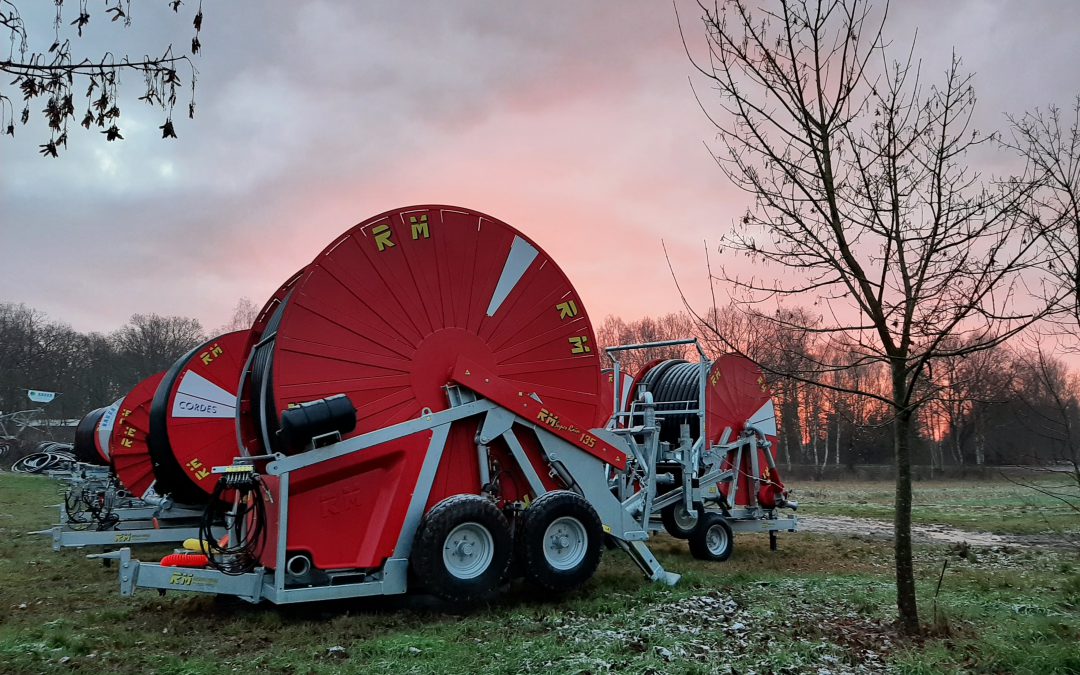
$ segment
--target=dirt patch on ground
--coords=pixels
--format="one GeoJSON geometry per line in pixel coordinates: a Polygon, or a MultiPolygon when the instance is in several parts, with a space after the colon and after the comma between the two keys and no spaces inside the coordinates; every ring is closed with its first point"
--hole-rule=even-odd
{"type": "MultiPolygon", "coordinates": [[[[671,602],[649,603],[622,617],[582,616],[569,612],[553,621],[552,627],[566,644],[571,664],[591,673],[636,669],[638,655],[653,655],[665,668],[644,668],[643,673],[681,672],[689,666],[718,673],[814,673],[818,675],[858,675],[887,672],[886,659],[896,645],[894,627],[861,615],[840,601],[827,605],[798,598],[802,584],[784,582],[776,587],[793,596],[782,613],[755,607],[749,597],[736,598],[716,591],[671,602]],[[614,657],[599,658],[595,652],[597,645],[621,646],[614,657]],[[775,637],[783,635],[782,648],[775,637]]],[[[570,664],[549,662],[544,667],[562,667],[570,664]]]]}
{"type": "MultiPolygon", "coordinates": [[[[937,524],[933,525],[912,525],[912,533],[915,539],[936,543],[961,543],[965,542],[969,545],[982,547],[1009,546],[1023,548],[1070,548],[1070,543],[1058,537],[1043,535],[996,534],[985,532],[975,532],[937,524]]],[[[846,536],[865,536],[877,538],[893,538],[893,526],[891,522],[872,519],[841,516],[810,516],[799,518],[799,530],[805,532],[831,534],[846,536]]]]}

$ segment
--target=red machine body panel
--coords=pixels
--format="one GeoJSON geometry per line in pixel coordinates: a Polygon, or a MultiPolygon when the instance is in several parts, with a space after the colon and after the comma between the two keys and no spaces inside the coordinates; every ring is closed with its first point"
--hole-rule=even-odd
{"type": "MultiPolygon", "coordinates": [[[[376,568],[393,553],[432,433],[426,432],[300,471],[290,475],[290,512],[288,552],[307,553],[320,569],[376,568]]],[[[279,499],[267,503],[267,541],[260,558],[263,565],[276,569],[277,524],[279,499]]],[[[271,495],[279,494],[279,478],[268,476],[263,479],[271,495]]]]}

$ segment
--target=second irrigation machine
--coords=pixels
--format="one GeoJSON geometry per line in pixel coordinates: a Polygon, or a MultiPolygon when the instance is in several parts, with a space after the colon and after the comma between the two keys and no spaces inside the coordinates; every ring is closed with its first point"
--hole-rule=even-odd
{"type": "MultiPolygon", "coordinates": [[[[733,354],[710,360],[694,339],[599,349],[583,302],[559,267],[532,239],[495,218],[465,208],[427,205],[396,209],[370,218],[343,233],[273,294],[247,334],[237,392],[226,404],[235,423],[236,444],[171,443],[175,461],[153,464],[170,479],[157,484],[197,486],[207,496],[205,536],[156,564],[135,560],[127,548],[97,555],[117,560],[123,594],[143,588],[211,593],[282,603],[403,593],[418,588],[458,603],[488,600],[514,575],[549,592],[578,588],[594,575],[605,547],[622,549],[652,581],[674,585],[680,576],[664,569],[645,544],[660,529],[687,541],[694,557],[720,561],[731,555],[734,532],[776,533],[796,530],[797,521],[775,464],[776,422],[770,391],[758,366],[733,354]],[[620,360],[628,351],[684,344],[697,359],[654,361],[635,374],[625,371],[620,360]],[[210,528],[223,521],[230,530],[223,538],[210,528]]],[[[190,415],[174,405],[169,415],[190,415]]]]}

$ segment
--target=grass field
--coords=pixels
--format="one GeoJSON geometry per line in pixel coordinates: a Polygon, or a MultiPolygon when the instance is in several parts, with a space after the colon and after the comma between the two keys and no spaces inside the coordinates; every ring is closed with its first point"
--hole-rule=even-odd
{"type": "MultiPolygon", "coordinates": [[[[0,485],[0,672],[191,673],[481,673],[714,673],[977,672],[1080,673],[1080,559],[1073,550],[975,549],[965,558],[947,546],[919,546],[917,556],[921,611],[930,636],[913,642],[899,637],[894,629],[890,542],[866,538],[795,534],[782,537],[780,551],[771,554],[765,536],[741,536],[731,561],[710,565],[693,560],[680,542],[660,537],[653,548],[665,566],[685,576],[675,589],[648,584],[623,555],[608,551],[597,577],[579,593],[559,599],[539,597],[516,585],[496,604],[461,613],[423,597],[280,608],[188,595],[142,592],[130,600],[119,597],[115,572],[73,550],[54,555],[45,539],[24,532],[49,525],[55,514],[41,507],[56,501],[57,485],[47,479],[3,474],[0,485]],[[935,609],[932,597],[944,561],[949,561],[935,609]]],[[[868,505],[889,486],[813,484],[800,495],[808,514],[840,508],[847,495],[864,495],[868,505]],[[815,505],[810,493],[829,495],[815,505]]],[[[934,487],[934,508],[989,508],[968,485],[934,487]]],[[[136,549],[144,559],[158,559],[164,550],[136,549]]]]}
{"type": "MultiPolygon", "coordinates": [[[[1025,486],[1004,480],[996,481],[951,482],[931,481],[914,483],[912,515],[914,524],[940,524],[967,530],[1009,534],[1025,534],[1060,535],[1074,539],[1080,538],[1080,519],[1077,512],[1058,500],[1025,486]]],[[[811,482],[800,484],[797,490],[798,497],[805,506],[803,515],[834,515],[891,520],[894,489],[892,482],[811,482]]],[[[1034,485],[1047,486],[1054,484],[1042,478],[1034,485]]]]}

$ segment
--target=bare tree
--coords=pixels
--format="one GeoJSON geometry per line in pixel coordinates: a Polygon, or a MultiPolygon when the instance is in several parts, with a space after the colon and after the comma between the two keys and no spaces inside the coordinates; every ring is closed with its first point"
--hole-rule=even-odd
{"type": "Polygon", "coordinates": [[[1080,376],[1070,374],[1062,361],[1049,355],[1040,347],[1019,355],[1016,359],[1018,375],[1014,379],[1013,397],[1022,407],[1021,423],[1037,440],[1032,446],[1030,459],[1049,479],[1036,482],[1017,479],[1012,480],[1053,499],[1080,515],[1080,376]]]}
{"type": "Polygon", "coordinates": [[[1080,95],[1074,100],[1071,112],[1064,117],[1059,107],[1051,106],[1045,111],[1037,109],[1018,118],[1009,116],[1012,129],[1011,137],[1004,141],[1005,146],[1016,151],[1027,161],[1029,171],[1034,173],[1038,187],[1032,205],[1032,218],[1044,231],[1043,235],[1053,254],[1047,266],[1062,286],[1071,290],[1071,301],[1064,305],[1070,331],[1080,337],[1080,95]]]}
{"type": "Polygon", "coordinates": [[[704,57],[687,53],[718,99],[700,104],[717,130],[716,160],[727,177],[754,198],[754,204],[724,239],[724,246],[761,264],[752,277],[721,272],[717,281],[730,289],[733,301],[745,307],[769,308],[794,297],[817,313],[812,323],[761,308],[759,313],[783,328],[820,335],[825,344],[805,370],[787,375],[879,400],[891,409],[896,476],[894,533],[898,613],[903,628],[912,634],[920,631],[911,545],[911,452],[917,410],[934,392],[923,385],[929,363],[944,356],[988,350],[1045,315],[1046,303],[1016,302],[1034,280],[1022,276],[1046,262],[1037,236],[1013,237],[1031,190],[1027,180],[988,185],[966,164],[968,151],[990,139],[969,126],[976,95],[954,56],[939,85],[925,86],[911,47],[899,62],[890,61],[882,35],[888,8],[876,14],[866,0],[795,0],[758,7],[747,0],[730,0],[714,5],[700,4],[707,47],[704,57]],[[824,374],[870,363],[884,363],[890,376],[888,392],[827,383],[824,374]]]}
{"type": "Polygon", "coordinates": [[[218,333],[226,333],[241,330],[247,330],[252,326],[260,310],[260,308],[249,298],[245,296],[239,299],[234,307],[231,319],[217,330],[218,333]]]}
{"type": "Polygon", "coordinates": [[[133,386],[138,380],[167,369],[179,357],[205,339],[199,320],[184,317],[135,314],[128,323],[112,335],[127,376],[132,380],[129,386],[133,386]]]}
{"type": "MultiPolygon", "coordinates": [[[[690,318],[684,313],[673,313],[658,317],[647,317],[637,320],[628,321],[610,314],[596,331],[597,342],[603,347],[664,341],[691,337],[694,326],[690,318]]],[[[624,352],[618,356],[622,367],[627,373],[637,373],[649,362],[655,359],[675,359],[692,358],[697,358],[696,352],[692,352],[683,346],[674,346],[624,352]]]]}
{"type": "MultiPolygon", "coordinates": [[[[177,138],[172,116],[180,90],[187,85],[191,90],[186,112],[192,118],[195,113],[195,89],[197,73],[189,56],[175,51],[170,43],[160,55],[135,57],[117,54],[110,50],[94,58],[76,55],[78,40],[93,17],[128,26],[133,22],[131,0],[105,0],[104,9],[97,13],[89,7],[88,0],[79,0],[75,18],[65,14],[65,0],[54,0],[51,47],[40,51],[31,48],[32,35],[25,17],[13,0],[0,0],[0,30],[7,29],[10,47],[6,58],[0,57],[0,72],[15,79],[0,84],[0,132],[14,137],[17,117],[22,126],[30,121],[32,105],[45,101],[41,113],[49,128],[49,140],[39,146],[42,156],[58,157],[59,147],[66,147],[70,123],[78,118],[83,128],[98,127],[108,141],[121,140],[119,94],[121,73],[129,72],[142,78],[144,88],[139,100],[162,111],[166,116],[160,128],[163,138],[177,138]],[[77,109],[76,98],[85,99],[85,112],[77,109]]],[[[193,55],[201,50],[200,35],[203,17],[200,0],[191,23],[194,29],[190,50],[193,55]]],[[[179,13],[183,0],[167,0],[161,4],[179,13]]]]}
{"type": "Polygon", "coordinates": [[[935,393],[930,403],[944,426],[939,432],[943,434],[956,464],[963,465],[967,457],[966,447],[970,445],[975,465],[981,466],[986,463],[989,428],[988,419],[993,408],[1011,399],[1013,394],[1010,384],[1011,368],[1011,356],[1005,348],[993,348],[973,353],[965,352],[962,344],[947,343],[954,353],[936,359],[927,382],[935,393]]]}

